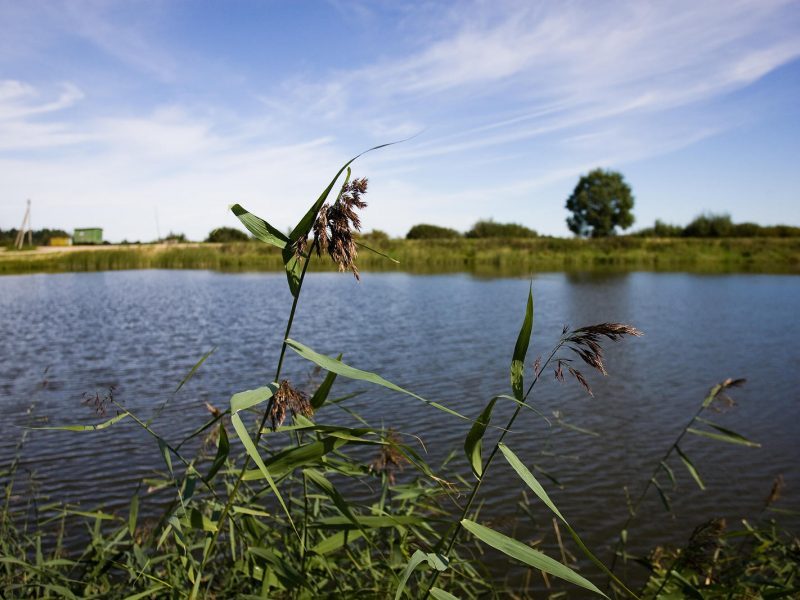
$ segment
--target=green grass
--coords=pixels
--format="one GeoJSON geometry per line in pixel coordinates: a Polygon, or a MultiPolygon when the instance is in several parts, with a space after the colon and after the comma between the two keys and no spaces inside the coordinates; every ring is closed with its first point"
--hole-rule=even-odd
{"type": "MultiPolygon", "coordinates": [[[[800,239],[769,238],[687,239],[617,237],[597,240],[549,238],[500,240],[494,239],[392,240],[369,242],[373,247],[396,258],[401,264],[395,264],[362,248],[357,262],[362,271],[393,270],[424,273],[462,271],[490,274],[524,274],[532,271],[613,270],[648,270],[714,272],[800,273],[800,239]]],[[[282,271],[283,263],[278,248],[255,242],[168,247],[142,246],[41,254],[0,253],[0,274],[97,271],[128,269],[208,269],[226,271],[282,271]]],[[[332,266],[326,260],[321,269],[331,270],[332,266]]],[[[320,261],[314,263],[313,270],[320,270],[320,261]]]]}

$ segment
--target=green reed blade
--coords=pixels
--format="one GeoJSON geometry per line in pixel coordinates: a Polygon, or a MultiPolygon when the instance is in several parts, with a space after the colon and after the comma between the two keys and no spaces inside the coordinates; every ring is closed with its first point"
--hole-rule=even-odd
{"type": "Polygon", "coordinates": [[[257,239],[282,249],[286,246],[289,240],[281,231],[271,225],[263,219],[251,213],[239,204],[234,204],[229,208],[239,219],[242,223],[257,239]]]}
{"type": "Polygon", "coordinates": [[[561,513],[542,486],[531,472],[509,447],[500,442],[499,447],[507,461],[524,482],[565,525],[573,539],[585,555],[606,574],[610,577],[632,597],[637,598],[636,594],[627,588],[624,583],[617,578],[588,548],[578,534],[572,527],[561,513]]]}
{"type": "Polygon", "coordinates": [[[210,482],[220,469],[225,463],[229,454],[230,447],[228,435],[223,423],[221,422],[219,426],[218,443],[218,447],[216,455],[207,474],[204,478],[206,482],[210,482]]]}
{"type": "Polygon", "coordinates": [[[396,259],[391,256],[380,251],[367,245],[360,241],[355,241],[356,245],[367,250],[387,259],[397,264],[400,264],[400,261],[396,259]]]}
{"type": "Polygon", "coordinates": [[[512,538],[467,519],[461,521],[464,528],[477,538],[488,545],[519,561],[607,598],[605,594],[589,581],[578,574],[573,570],[542,553],[512,538]]]}
{"type": "MultiPolygon", "coordinates": [[[[728,430],[722,433],[715,433],[703,430],[692,428],[687,428],[687,432],[719,441],[747,446],[750,447],[761,447],[761,444],[753,442],[738,434],[733,433],[728,430]]],[[[716,429],[721,430],[721,428],[715,427],[716,429]]]]}
{"type": "Polygon", "coordinates": [[[676,445],[675,449],[686,468],[701,490],[706,490],[705,486],[698,472],[694,466],[692,462],[686,454],[676,445]]]}
{"type": "Polygon", "coordinates": [[[139,505],[139,497],[137,492],[131,499],[129,510],[128,526],[129,534],[133,537],[136,528],[136,524],[138,519],[139,505]]]}
{"type": "Polygon", "coordinates": [[[404,571],[395,594],[395,600],[399,599],[405,588],[409,578],[415,569],[423,562],[427,561],[430,567],[440,572],[446,570],[448,566],[448,560],[441,555],[433,553],[426,553],[419,549],[414,552],[407,565],[404,571]]]}
{"type": "MultiPolygon", "coordinates": [[[[327,399],[333,384],[336,378],[337,374],[329,371],[323,381],[310,400],[311,406],[316,410],[322,407],[327,399]]],[[[341,362],[342,356],[340,352],[336,360],[341,362]]]]}
{"type": "Polygon", "coordinates": [[[738,440],[738,443],[752,447],[761,447],[761,443],[752,442],[740,434],[732,430],[719,425],[711,421],[698,417],[695,420],[706,424],[719,432],[736,440],[738,440]]]}
{"type": "Polygon", "coordinates": [[[510,371],[510,379],[514,397],[521,401],[524,395],[524,364],[533,328],[533,309],[532,284],[531,284],[527,301],[525,317],[515,345],[510,371]]]}
{"type": "Polygon", "coordinates": [[[458,600],[457,597],[437,587],[433,587],[430,591],[430,595],[436,600],[458,600]]]}
{"type": "Polygon", "coordinates": [[[75,431],[95,431],[105,429],[111,426],[129,416],[129,412],[123,412],[104,422],[93,425],[76,425],[54,426],[26,427],[27,429],[40,430],[52,430],[75,431]]]}
{"type": "Polygon", "coordinates": [[[193,377],[196,372],[202,365],[215,351],[218,348],[216,347],[211,348],[207,353],[203,355],[182,380],[176,388],[174,393],[176,393],[193,377]]]}
{"type": "Polygon", "coordinates": [[[352,511],[349,504],[331,482],[321,473],[314,469],[309,468],[303,470],[304,476],[329,497],[340,512],[358,529],[362,529],[361,525],[352,511]]]}
{"type": "Polygon", "coordinates": [[[260,404],[272,397],[278,386],[274,383],[257,389],[244,391],[233,395],[230,401],[231,411],[231,422],[247,453],[257,466],[278,500],[290,524],[299,537],[289,511],[270,473],[265,465],[240,416],[239,412],[260,404]]]}
{"type": "Polygon", "coordinates": [[[482,477],[483,472],[482,455],[481,457],[482,445],[482,440],[491,418],[491,414],[497,399],[497,397],[491,399],[487,405],[472,425],[465,439],[464,446],[464,450],[472,469],[474,475],[479,479],[482,477]]]}
{"type": "Polygon", "coordinates": [[[392,390],[411,396],[434,408],[464,420],[470,419],[451,409],[439,403],[428,400],[389,381],[374,373],[352,367],[327,355],[320,354],[300,343],[291,339],[286,339],[286,344],[302,357],[314,363],[327,370],[351,379],[364,381],[385,387],[392,390]]]}

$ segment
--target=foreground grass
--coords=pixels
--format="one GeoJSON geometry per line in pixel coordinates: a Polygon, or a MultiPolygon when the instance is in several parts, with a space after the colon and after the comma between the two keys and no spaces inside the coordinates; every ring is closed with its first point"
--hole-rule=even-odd
{"type": "MultiPolygon", "coordinates": [[[[432,272],[465,271],[483,273],[522,274],[532,271],[592,270],[596,269],[728,272],[800,273],[800,239],[771,238],[687,239],[618,237],[598,240],[563,239],[559,238],[513,239],[396,240],[366,241],[370,246],[397,259],[398,265],[362,248],[358,258],[361,270],[397,270],[426,273],[432,272]]],[[[283,263],[279,249],[264,244],[244,242],[227,244],[200,244],[172,246],[121,246],[99,249],[41,253],[0,252],[0,274],[98,271],[128,269],[208,269],[228,271],[282,271],[283,263]]]]}

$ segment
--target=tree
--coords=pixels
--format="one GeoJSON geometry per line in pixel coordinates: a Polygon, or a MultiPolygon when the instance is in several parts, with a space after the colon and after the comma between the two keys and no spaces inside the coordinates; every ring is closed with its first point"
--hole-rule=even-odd
{"type": "Polygon", "coordinates": [[[478,221],[465,235],[468,238],[531,238],[538,237],[538,233],[518,223],[497,223],[490,219],[478,221]]]}
{"type": "Polygon", "coordinates": [[[230,227],[220,227],[211,231],[207,237],[206,242],[213,243],[223,243],[245,241],[250,240],[247,234],[238,229],[230,227]]]}
{"type": "Polygon", "coordinates": [[[567,225],[572,232],[580,236],[603,237],[615,235],[617,227],[625,230],[635,222],[632,210],[635,201],[631,191],[621,173],[603,170],[598,168],[581,177],[572,194],[566,202],[566,208],[574,214],[567,218],[567,225]]]}
{"type": "Polygon", "coordinates": [[[449,239],[462,237],[461,235],[457,230],[430,224],[419,224],[413,226],[406,235],[406,239],[449,239]]]}

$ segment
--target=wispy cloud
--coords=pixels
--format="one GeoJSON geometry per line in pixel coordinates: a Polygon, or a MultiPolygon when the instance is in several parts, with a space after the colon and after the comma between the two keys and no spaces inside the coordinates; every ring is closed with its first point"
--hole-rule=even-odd
{"type": "MultiPolygon", "coordinates": [[[[217,224],[230,201],[265,202],[280,227],[290,224],[299,208],[344,158],[369,145],[422,132],[416,139],[363,161],[373,176],[373,194],[382,193],[380,208],[366,222],[398,234],[421,218],[462,226],[477,217],[528,214],[540,230],[563,233],[562,201],[530,196],[562,188],[582,171],[597,165],[618,167],[675,151],[741,125],[743,112],[720,101],[800,57],[800,10],[795,2],[780,0],[649,3],[562,3],[519,1],[406,4],[361,2],[332,12],[364,29],[383,28],[392,42],[365,47],[347,69],[337,66],[318,53],[307,56],[315,75],[299,70],[275,77],[247,79],[257,69],[242,56],[222,56],[215,65],[195,42],[170,39],[186,7],[156,2],[144,6],[102,2],[32,4],[29,8],[0,0],[0,15],[15,26],[0,47],[0,75],[0,104],[0,192],[6,197],[40,196],[55,220],[77,219],[75,206],[128,211],[116,236],[135,237],[154,204],[195,238],[217,224]],[[63,50],[62,64],[75,67],[65,76],[38,67],[63,50]],[[23,75],[16,64],[32,67],[23,75]],[[189,212],[193,219],[178,223],[189,212]]],[[[1,206],[0,220],[13,217],[1,206]]]]}

